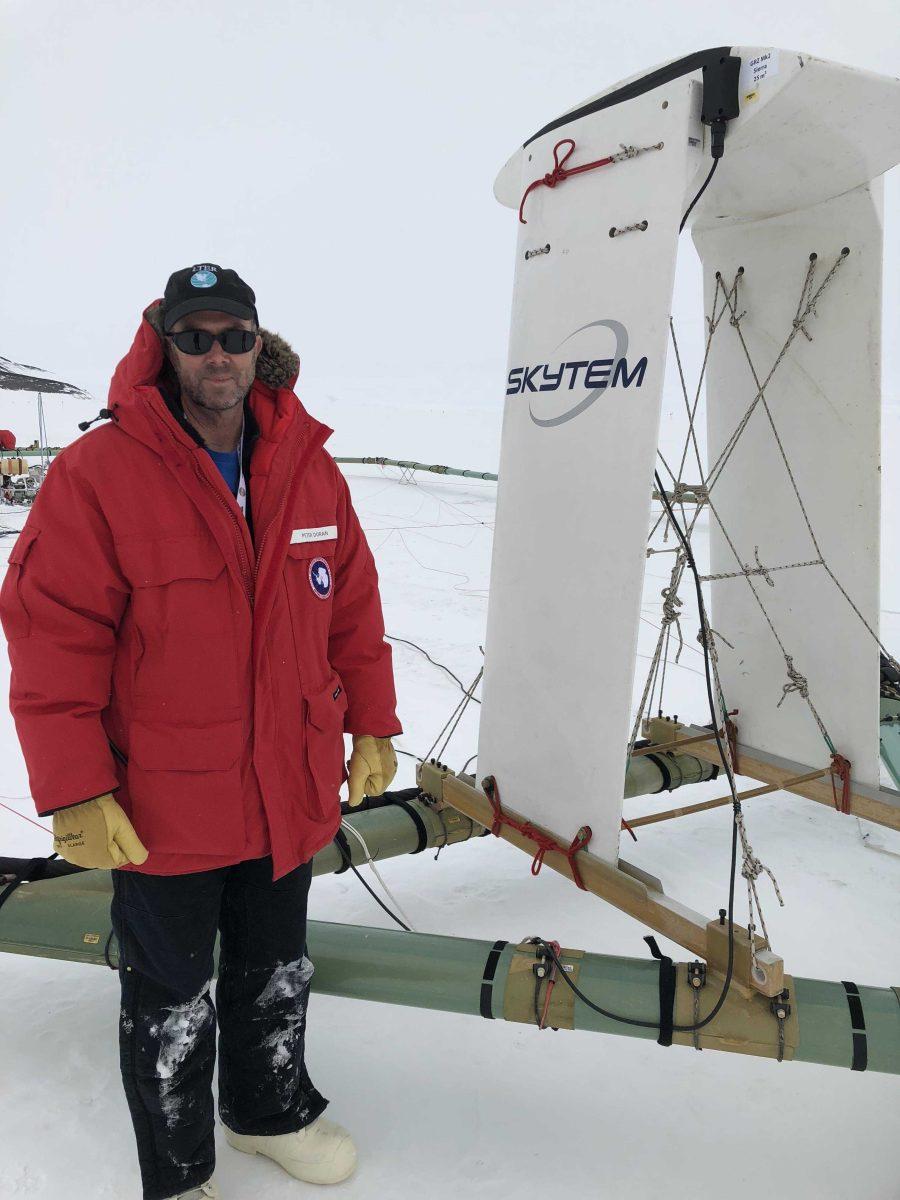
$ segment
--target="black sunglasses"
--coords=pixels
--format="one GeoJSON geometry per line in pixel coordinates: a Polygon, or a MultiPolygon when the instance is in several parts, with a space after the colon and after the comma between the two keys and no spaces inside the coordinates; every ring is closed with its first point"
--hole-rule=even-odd
{"type": "Polygon", "coordinates": [[[232,355],[245,354],[254,348],[257,332],[238,329],[229,329],[216,335],[204,330],[187,330],[165,334],[172,340],[179,351],[189,355],[203,355],[209,352],[213,345],[214,341],[218,342],[226,353],[232,355]]]}

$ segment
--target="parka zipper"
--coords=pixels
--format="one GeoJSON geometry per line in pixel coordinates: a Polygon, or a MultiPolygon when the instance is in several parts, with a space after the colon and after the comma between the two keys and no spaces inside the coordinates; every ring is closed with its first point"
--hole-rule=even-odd
{"type": "Polygon", "coordinates": [[[205,475],[196,460],[192,459],[196,473],[213,492],[228,514],[234,526],[238,542],[241,571],[249,603],[252,609],[255,601],[255,570],[251,573],[244,546],[241,528],[237,517],[217,488],[205,475]]]}
{"type": "Polygon", "coordinates": [[[296,471],[296,461],[282,493],[282,497],[275,515],[266,527],[257,550],[256,561],[254,565],[253,576],[254,594],[258,579],[259,567],[262,557],[262,553],[271,528],[280,521],[296,471]]]}
{"type": "Polygon", "coordinates": [[[294,463],[282,492],[282,497],[275,515],[266,527],[260,542],[257,552],[253,575],[255,589],[258,578],[259,568],[262,558],[262,552],[269,533],[273,526],[279,525],[296,476],[300,461],[300,452],[304,438],[302,429],[295,444],[295,452],[294,463]]]}

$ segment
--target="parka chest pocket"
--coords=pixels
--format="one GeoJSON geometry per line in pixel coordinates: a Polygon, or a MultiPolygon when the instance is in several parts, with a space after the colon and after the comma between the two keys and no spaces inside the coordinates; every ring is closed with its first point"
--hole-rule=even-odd
{"type": "Polygon", "coordinates": [[[309,595],[319,601],[330,601],[334,590],[335,558],[337,542],[337,537],[315,541],[291,543],[288,547],[285,565],[285,575],[292,598],[309,595]]]}
{"type": "Polygon", "coordinates": [[[203,705],[233,711],[239,700],[237,689],[239,648],[236,641],[235,598],[226,565],[219,547],[207,537],[187,535],[154,539],[128,538],[115,543],[121,569],[132,587],[131,605],[136,638],[134,686],[136,700],[166,705],[167,719],[188,716],[203,694],[203,705]]]}

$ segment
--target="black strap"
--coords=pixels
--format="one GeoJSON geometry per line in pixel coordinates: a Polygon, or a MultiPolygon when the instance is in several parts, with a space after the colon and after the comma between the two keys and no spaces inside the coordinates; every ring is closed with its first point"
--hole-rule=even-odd
{"type": "Polygon", "coordinates": [[[865,1020],[861,998],[858,987],[854,982],[842,981],[847,997],[851,1023],[853,1055],[850,1069],[854,1071],[864,1071],[867,1067],[867,1038],[865,1020]]]}
{"type": "Polygon", "coordinates": [[[672,776],[664,759],[661,755],[653,754],[648,754],[644,756],[655,764],[661,772],[663,780],[661,788],[657,790],[657,794],[663,791],[671,792],[673,788],[672,776]]]}
{"type": "Polygon", "coordinates": [[[342,865],[334,874],[340,874],[346,872],[352,864],[351,852],[347,836],[340,827],[337,831],[333,840],[338,850],[341,857],[342,865]]]}
{"type": "Polygon", "coordinates": [[[664,1046],[672,1046],[674,1019],[674,1007],[676,983],[676,970],[670,957],[662,955],[655,938],[651,934],[644,937],[653,957],[659,961],[659,1031],[658,1044],[664,1046]]]}
{"type": "Polygon", "coordinates": [[[494,1019],[492,1004],[493,982],[502,952],[509,943],[503,940],[498,940],[494,944],[487,958],[484,970],[480,995],[480,1015],[488,1019],[494,1019]]]}
{"type": "Polygon", "coordinates": [[[58,858],[58,854],[54,853],[46,857],[37,857],[30,860],[20,860],[16,868],[16,877],[0,893],[0,909],[9,898],[23,883],[37,881],[47,877],[52,862],[58,858]]]}
{"type": "Polygon", "coordinates": [[[0,910],[7,900],[12,894],[26,880],[22,879],[16,879],[7,885],[0,894],[0,910]]]}
{"type": "Polygon", "coordinates": [[[397,796],[394,801],[395,805],[403,809],[411,819],[416,829],[418,837],[418,844],[416,849],[410,853],[414,854],[418,854],[428,847],[428,832],[426,827],[419,814],[408,801],[397,796]]]}

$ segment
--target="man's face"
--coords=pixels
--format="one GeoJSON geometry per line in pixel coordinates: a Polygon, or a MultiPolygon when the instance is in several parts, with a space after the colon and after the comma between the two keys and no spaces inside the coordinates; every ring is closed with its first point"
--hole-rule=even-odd
{"type": "MultiPolygon", "coordinates": [[[[261,336],[257,335],[253,349],[245,354],[228,355],[218,341],[214,341],[211,349],[204,355],[193,355],[181,353],[169,338],[165,338],[165,352],[172,363],[182,389],[182,398],[195,406],[214,413],[227,411],[241,404],[252,386],[257,358],[263,345],[261,336]]],[[[231,329],[253,330],[253,323],[224,313],[202,310],[183,317],[174,326],[171,332],[180,332],[186,330],[202,330],[215,334],[231,329]]]]}

